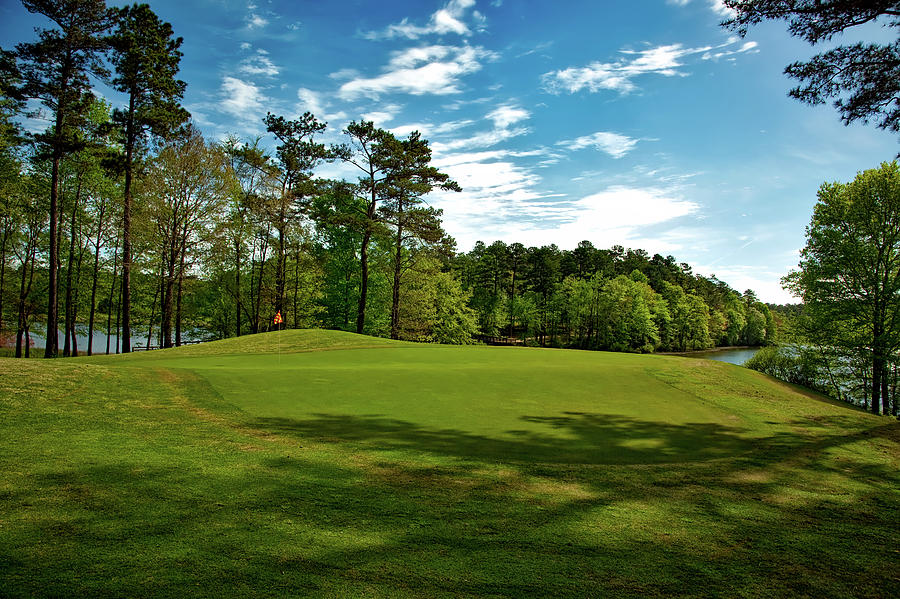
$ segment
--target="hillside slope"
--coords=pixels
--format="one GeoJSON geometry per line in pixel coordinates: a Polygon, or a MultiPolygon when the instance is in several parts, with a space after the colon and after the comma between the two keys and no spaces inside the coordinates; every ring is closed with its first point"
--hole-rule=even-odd
{"type": "Polygon", "coordinates": [[[727,364],[685,358],[534,349],[414,345],[324,331],[288,331],[132,356],[46,362],[0,359],[0,573],[7,596],[61,595],[398,597],[535,596],[784,596],[877,597],[898,595],[896,518],[900,502],[900,425],[727,364]]]}

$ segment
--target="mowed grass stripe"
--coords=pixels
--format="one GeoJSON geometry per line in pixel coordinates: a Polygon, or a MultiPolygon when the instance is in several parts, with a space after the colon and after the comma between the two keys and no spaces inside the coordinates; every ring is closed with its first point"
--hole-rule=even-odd
{"type": "MultiPolygon", "coordinates": [[[[117,359],[40,362],[0,360],[0,572],[3,596],[287,597],[770,596],[886,597],[900,595],[896,569],[900,436],[897,423],[826,401],[739,368],[677,358],[513,349],[389,345],[381,349],[316,352],[303,331],[293,334],[295,354],[233,358],[209,343],[202,358],[178,357],[181,350],[117,359]],[[374,375],[410,379],[389,390],[370,381],[374,375]]],[[[350,337],[341,342],[357,349],[369,339],[350,337]]]]}

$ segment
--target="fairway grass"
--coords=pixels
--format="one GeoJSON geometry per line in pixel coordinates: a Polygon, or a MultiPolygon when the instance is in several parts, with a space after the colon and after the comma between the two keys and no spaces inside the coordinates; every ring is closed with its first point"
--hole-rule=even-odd
{"type": "Polygon", "coordinates": [[[183,597],[668,597],[900,597],[900,425],[729,364],[687,358],[538,349],[417,345],[327,331],[282,331],[169,350],[76,360],[41,361],[0,359],[0,596],[183,597]]]}

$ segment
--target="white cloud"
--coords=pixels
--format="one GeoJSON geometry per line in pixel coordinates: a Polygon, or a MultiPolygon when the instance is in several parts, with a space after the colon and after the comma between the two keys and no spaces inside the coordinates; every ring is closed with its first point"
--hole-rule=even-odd
{"type": "Polygon", "coordinates": [[[729,18],[733,18],[736,14],[734,10],[726,6],[725,5],[722,0],[709,0],[709,5],[712,11],[717,14],[723,17],[729,18]]]}
{"type": "Polygon", "coordinates": [[[509,105],[502,105],[485,116],[493,121],[496,128],[503,128],[529,118],[530,114],[527,110],[517,107],[509,105]]]}
{"type": "Polygon", "coordinates": [[[298,88],[297,94],[299,101],[298,107],[315,115],[324,113],[324,109],[319,94],[306,88],[298,88]]]}
{"type": "MultiPolygon", "coordinates": [[[[421,26],[411,23],[408,18],[404,18],[400,23],[390,25],[381,31],[372,31],[361,34],[365,39],[378,40],[399,38],[416,39],[429,34],[441,35],[454,34],[462,36],[470,36],[473,28],[465,23],[467,10],[475,5],[475,0],[450,0],[446,5],[431,15],[428,24],[421,26]]],[[[485,20],[483,15],[477,11],[472,11],[473,26],[477,29],[482,26],[485,20]]]]}
{"type": "MultiPolygon", "coordinates": [[[[733,37],[721,45],[695,48],[686,48],[680,43],[659,46],[640,51],[620,50],[624,57],[612,62],[594,62],[584,67],[573,67],[546,73],[542,77],[545,89],[552,93],[568,92],[575,93],[584,89],[592,93],[602,90],[616,91],[624,95],[636,89],[635,79],[643,75],[678,76],[685,76],[683,59],[690,56],[700,54],[703,59],[717,58],[715,51],[735,44],[738,40],[733,37]]],[[[736,50],[721,52],[720,56],[746,52],[756,47],[756,42],[748,42],[736,50]]]]}
{"type": "Polygon", "coordinates": [[[628,57],[614,62],[594,62],[585,67],[573,67],[544,74],[543,78],[545,89],[554,93],[562,91],[573,93],[586,89],[591,92],[596,92],[602,89],[617,91],[623,94],[633,91],[636,87],[632,80],[640,75],[653,74],[667,76],[684,75],[678,69],[683,66],[679,59],[687,55],[708,50],[710,48],[696,49],[685,48],[680,44],[672,44],[641,51],[620,51],[628,57]]]}
{"type": "Polygon", "coordinates": [[[224,98],[220,104],[222,110],[242,120],[255,120],[261,118],[265,111],[267,99],[255,85],[233,77],[225,76],[219,89],[224,98]]]}
{"type": "Polygon", "coordinates": [[[555,244],[563,248],[572,248],[581,240],[589,240],[599,247],[607,247],[618,244],[628,247],[641,247],[651,252],[670,253],[679,251],[690,241],[664,228],[698,212],[700,206],[664,188],[615,186],[577,200],[568,200],[555,195],[538,193],[535,188],[541,180],[528,171],[504,161],[482,163],[465,163],[445,168],[464,188],[463,194],[441,194],[436,205],[444,210],[446,230],[458,240],[460,250],[467,250],[478,240],[489,242],[498,239],[535,245],[555,244]]]}
{"type": "Polygon", "coordinates": [[[390,132],[399,137],[405,137],[414,131],[418,131],[427,138],[432,136],[458,132],[462,128],[467,127],[475,122],[471,120],[465,119],[463,120],[449,121],[439,124],[435,124],[427,122],[411,123],[397,126],[390,129],[390,132]]]}
{"type": "Polygon", "coordinates": [[[268,53],[263,50],[258,50],[256,55],[246,58],[238,65],[238,72],[248,75],[261,75],[273,77],[279,74],[279,68],[265,55],[268,53]]]}
{"type": "Polygon", "coordinates": [[[355,69],[345,68],[329,74],[329,78],[337,80],[344,79],[351,79],[358,78],[361,74],[355,69]]]}
{"type": "Polygon", "coordinates": [[[353,79],[340,86],[338,96],[346,100],[354,100],[364,96],[375,100],[383,93],[406,93],[414,95],[446,95],[460,92],[459,83],[463,76],[474,73],[481,69],[481,61],[496,59],[496,54],[479,47],[426,46],[406,50],[394,53],[383,74],[375,77],[367,78],[362,77],[353,79]]]}
{"type": "Polygon", "coordinates": [[[490,147],[508,139],[529,133],[530,129],[522,127],[512,129],[508,128],[495,129],[488,131],[478,133],[444,143],[437,143],[432,144],[435,151],[442,151],[446,152],[466,148],[477,148],[490,147]]]}
{"type": "Polygon", "coordinates": [[[298,100],[297,113],[310,112],[319,119],[332,120],[337,120],[346,118],[346,114],[341,111],[329,114],[328,111],[328,103],[322,100],[321,94],[309,89],[300,87],[297,91],[298,100]]]}
{"type": "MultiPolygon", "coordinates": [[[[707,3],[710,9],[717,15],[728,18],[732,18],[736,14],[734,10],[727,7],[722,0],[707,0],[707,3]]],[[[683,7],[690,3],[691,0],[666,0],[667,4],[679,6],[683,7]]]]}
{"type": "Polygon", "coordinates": [[[749,41],[742,44],[742,46],[734,50],[709,51],[704,53],[701,58],[704,60],[718,60],[722,58],[726,58],[729,60],[734,60],[733,56],[742,53],[754,53],[758,52],[757,48],[758,44],[754,41],[749,41]]]}
{"type": "Polygon", "coordinates": [[[609,132],[600,131],[589,135],[579,137],[573,140],[559,141],[557,145],[564,146],[572,150],[577,150],[592,147],[599,151],[604,152],[617,159],[623,157],[635,147],[639,140],[620,134],[609,132]]]}
{"type": "Polygon", "coordinates": [[[256,29],[261,28],[267,25],[269,21],[261,16],[255,13],[251,13],[247,18],[247,25],[248,29],[256,29]]]}
{"type": "Polygon", "coordinates": [[[373,111],[361,115],[364,120],[373,121],[376,126],[380,127],[394,119],[394,113],[386,111],[373,111]]]}
{"type": "Polygon", "coordinates": [[[497,107],[484,117],[492,122],[494,127],[490,130],[468,135],[444,142],[433,143],[433,148],[436,153],[445,153],[466,148],[476,148],[491,147],[508,139],[529,133],[530,129],[523,127],[513,127],[510,126],[530,118],[530,114],[527,110],[508,104],[497,107]]]}

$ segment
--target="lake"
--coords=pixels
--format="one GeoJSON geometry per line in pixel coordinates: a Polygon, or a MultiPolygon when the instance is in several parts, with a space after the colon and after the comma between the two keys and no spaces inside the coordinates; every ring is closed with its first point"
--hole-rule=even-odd
{"type": "Polygon", "coordinates": [[[729,348],[725,349],[679,354],[687,357],[708,359],[742,365],[759,351],[759,348],[729,348]]]}

